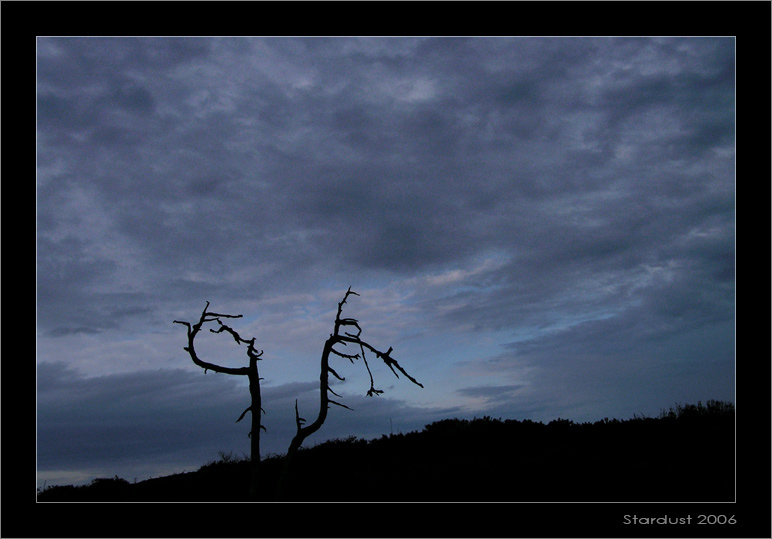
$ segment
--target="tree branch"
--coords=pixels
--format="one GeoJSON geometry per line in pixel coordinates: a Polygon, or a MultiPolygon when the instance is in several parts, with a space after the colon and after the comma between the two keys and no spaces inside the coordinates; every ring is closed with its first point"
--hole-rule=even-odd
{"type": "MultiPolygon", "coordinates": [[[[236,423],[240,422],[245,416],[247,412],[251,412],[252,411],[252,407],[251,405],[245,409],[236,421],[236,423]]],[[[262,414],[265,414],[265,411],[262,407],[261,410],[262,414]]],[[[265,430],[265,428],[261,426],[262,429],[265,430]]]]}
{"type": "MultiPolygon", "coordinates": [[[[188,352],[193,362],[197,365],[205,370],[212,370],[215,372],[233,375],[249,375],[249,367],[234,368],[222,366],[204,361],[199,358],[195,350],[194,344],[194,340],[203,325],[208,322],[216,321],[221,325],[217,331],[209,329],[214,333],[220,333],[227,330],[237,342],[251,343],[251,350],[254,351],[254,339],[248,341],[240,337],[237,332],[231,328],[223,324],[219,319],[220,317],[229,318],[239,318],[243,315],[230,315],[207,312],[210,303],[207,301],[198,323],[192,325],[188,322],[176,320],[172,322],[187,326],[188,346],[183,349],[188,352]]],[[[261,352],[256,357],[263,354],[261,352]]],[[[250,348],[247,349],[249,354],[250,348]]]]}
{"type": "Polygon", "coordinates": [[[390,355],[394,348],[391,347],[385,352],[380,351],[365,341],[364,341],[357,337],[346,336],[338,338],[344,342],[349,342],[357,344],[362,348],[366,348],[371,351],[386,364],[399,379],[399,377],[394,369],[395,367],[407,377],[412,382],[420,387],[425,387],[420,383],[418,382],[403,369],[395,359],[390,356],[390,355]]]}
{"type": "Polygon", "coordinates": [[[247,412],[251,411],[252,407],[250,406],[245,409],[236,421],[236,423],[240,422],[243,419],[247,412]]]}
{"type": "Polygon", "coordinates": [[[298,402],[296,398],[295,407],[296,423],[298,431],[299,432],[300,432],[302,423],[306,422],[306,420],[305,419],[300,417],[299,415],[298,408],[298,402]]]}
{"type": "MultiPolygon", "coordinates": [[[[339,356],[350,360],[352,364],[354,359],[359,359],[359,355],[358,354],[354,355],[350,355],[342,353],[338,351],[333,348],[332,350],[331,348],[331,352],[339,356]]],[[[341,343],[344,344],[346,343],[341,343]]]]}
{"type": "Polygon", "coordinates": [[[383,393],[383,391],[379,390],[374,387],[374,380],[371,371],[367,362],[366,357],[364,350],[364,346],[360,343],[361,352],[361,356],[365,365],[370,378],[371,386],[369,390],[367,391],[366,395],[369,396],[378,395],[383,393]]]}
{"type": "Polygon", "coordinates": [[[354,411],[349,407],[347,406],[330,399],[326,399],[329,404],[334,404],[338,406],[342,407],[346,409],[354,411]]]}
{"type": "Polygon", "coordinates": [[[334,370],[328,365],[327,369],[336,378],[341,381],[345,381],[345,378],[342,377],[334,370]]]}
{"type": "Polygon", "coordinates": [[[210,329],[210,332],[215,333],[221,333],[225,330],[233,336],[236,343],[240,345],[242,342],[247,343],[249,342],[239,336],[237,332],[228,326],[222,323],[220,319],[216,317],[215,321],[217,321],[220,326],[219,330],[210,329]]]}

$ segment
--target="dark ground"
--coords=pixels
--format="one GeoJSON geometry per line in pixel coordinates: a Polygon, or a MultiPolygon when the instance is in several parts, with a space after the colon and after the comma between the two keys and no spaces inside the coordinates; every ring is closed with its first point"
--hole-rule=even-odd
{"type": "MultiPolygon", "coordinates": [[[[560,419],[547,423],[486,418],[471,420],[450,419],[427,425],[423,431],[389,436],[368,441],[352,438],[327,442],[298,452],[295,470],[294,501],[485,501],[700,502],[733,501],[735,497],[735,413],[732,404],[711,401],[707,404],[679,406],[654,418],[634,418],[626,421],[610,420],[579,424],[560,419]]],[[[249,461],[229,458],[208,464],[194,472],[147,480],[133,484],[119,478],[99,479],[84,487],[53,486],[38,494],[37,501],[248,501],[249,461]]],[[[284,457],[273,457],[262,461],[263,487],[260,500],[273,500],[284,457]]]]}

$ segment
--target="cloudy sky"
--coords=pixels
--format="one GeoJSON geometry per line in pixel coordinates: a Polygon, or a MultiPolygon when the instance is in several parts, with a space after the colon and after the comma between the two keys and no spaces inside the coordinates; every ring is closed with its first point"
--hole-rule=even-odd
{"type": "MultiPolygon", "coordinates": [[[[336,358],[332,366],[347,379],[333,388],[353,411],[335,407],[310,446],[329,437],[371,437],[414,430],[440,418],[484,416],[545,421],[560,417],[583,421],[656,413],[678,402],[734,400],[735,232],[735,43],[733,38],[397,38],[38,38],[37,48],[37,484],[73,484],[116,474],[131,481],[196,468],[224,453],[247,454],[249,421],[234,422],[250,402],[245,378],[202,371],[185,353],[186,329],[172,320],[197,321],[207,301],[216,312],[244,315],[232,325],[265,352],[260,363],[265,407],[264,453],[284,453],[294,432],[294,400],[305,418],[317,414],[319,356],[347,287],[361,294],[350,298],[343,314],[360,320],[365,341],[392,353],[424,389],[370,361],[381,396],[368,398],[369,379],[363,365],[336,358]]],[[[228,366],[246,366],[247,355],[230,337],[203,332],[197,345],[203,359],[228,366]]]]}

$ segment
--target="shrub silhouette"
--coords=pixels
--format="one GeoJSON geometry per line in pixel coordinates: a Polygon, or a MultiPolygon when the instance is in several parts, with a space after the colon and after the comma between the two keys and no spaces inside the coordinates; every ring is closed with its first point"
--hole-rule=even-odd
{"type": "MultiPolygon", "coordinates": [[[[603,420],[581,423],[563,419],[543,423],[525,420],[483,418],[442,420],[426,425],[423,430],[371,439],[340,438],[298,450],[296,457],[296,500],[303,501],[548,501],[703,502],[734,501],[734,405],[711,400],[709,405],[677,405],[663,417],[603,420]]],[[[101,479],[85,487],[51,487],[38,494],[38,501],[115,499],[153,501],[239,501],[249,499],[248,460],[221,453],[221,460],[205,464],[199,471],[129,484],[117,478],[101,479]]],[[[260,499],[271,500],[284,464],[285,456],[275,456],[263,460],[260,499]]]]}

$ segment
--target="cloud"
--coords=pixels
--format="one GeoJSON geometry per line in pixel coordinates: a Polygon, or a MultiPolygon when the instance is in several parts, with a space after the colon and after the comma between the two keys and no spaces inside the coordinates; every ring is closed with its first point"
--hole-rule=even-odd
{"type": "Polygon", "coordinates": [[[130,455],[138,460],[150,460],[165,453],[175,453],[188,460],[217,450],[212,446],[232,443],[239,429],[234,429],[226,419],[237,414],[248,405],[248,394],[238,391],[234,380],[224,377],[200,377],[181,370],[162,370],[84,378],[62,363],[39,363],[38,371],[38,468],[44,470],[67,464],[77,466],[94,466],[119,462],[122,456],[130,455]]]}
{"type": "Polygon", "coordinates": [[[464,395],[472,397],[476,397],[495,398],[512,393],[524,386],[520,385],[507,385],[505,386],[483,386],[459,388],[455,391],[464,395]]]}
{"type": "MultiPolygon", "coordinates": [[[[373,270],[417,271],[471,255],[473,248],[514,248],[501,242],[509,236],[540,241],[543,233],[574,240],[569,228],[550,224],[533,227],[532,215],[538,219],[556,194],[581,185],[600,185],[602,195],[610,179],[591,180],[599,164],[590,161],[581,183],[571,178],[577,155],[567,155],[561,136],[551,141],[547,127],[531,127],[520,135],[513,123],[533,116],[534,126],[545,125],[543,118],[571,118],[576,105],[524,96],[549,95],[563,84],[567,62],[553,62],[567,51],[558,40],[539,42],[484,40],[477,42],[449,39],[415,44],[416,57],[403,56],[402,64],[372,63],[357,55],[330,55],[335,40],[318,47],[282,40],[218,43],[219,57],[204,71],[179,70],[175,76],[144,84],[143,89],[112,82],[111,95],[140,93],[159,110],[152,120],[135,111],[133,120],[159,132],[148,151],[156,158],[152,169],[139,170],[123,149],[117,157],[120,174],[102,168],[104,194],[108,200],[129,195],[129,200],[114,207],[119,231],[160,254],[172,253],[181,271],[191,264],[193,251],[218,260],[218,270],[226,274],[243,249],[261,264],[282,259],[282,267],[292,275],[310,260],[327,264],[331,273],[347,263],[373,270]],[[451,99],[447,91],[425,96],[427,104],[399,105],[391,100],[351,92],[329,95],[299,91],[287,95],[303,76],[317,89],[329,80],[322,74],[342,72],[344,66],[364,79],[382,82],[385,73],[428,72],[405,87],[418,87],[430,80],[440,87],[463,89],[467,100],[451,99]],[[228,100],[233,105],[174,132],[163,126],[163,118],[185,118],[185,110],[172,113],[173,98],[188,96],[202,83],[213,100],[228,100]],[[480,71],[473,61],[483,45],[515,54],[511,68],[480,71]],[[241,58],[250,65],[249,48],[264,52],[264,59],[254,66],[258,85],[215,85],[225,72],[244,82],[246,70],[237,68],[241,58]],[[259,130],[249,126],[262,111],[283,109],[282,123],[270,120],[259,130]],[[149,192],[164,210],[133,201],[149,192]],[[458,55],[450,73],[442,62],[449,54],[458,55]],[[262,105],[255,104],[252,96],[266,90],[262,105]],[[280,244],[265,241],[272,237],[295,238],[280,244]],[[473,149],[485,139],[485,154],[473,149]],[[274,139],[264,139],[262,133],[276,131],[274,139]],[[319,54],[320,68],[309,68],[319,54]],[[480,75],[471,81],[466,73],[480,75]],[[338,159],[342,152],[353,158],[338,159]]],[[[576,125],[601,148],[610,148],[610,141],[634,137],[636,147],[651,134],[662,140],[662,124],[635,119],[636,131],[627,135],[625,125],[611,129],[602,119],[609,112],[588,101],[576,125]],[[586,126],[587,118],[595,117],[595,127],[586,126]]],[[[591,81],[595,75],[592,61],[614,50],[595,40],[577,48],[575,70],[591,81]]],[[[681,105],[669,92],[657,89],[641,74],[644,81],[621,79],[620,96],[656,94],[660,101],[681,105]]],[[[668,44],[648,45],[654,57],[641,52],[640,69],[658,65],[658,58],[674,48],[668,44]]],[[[87,42],[78,42],[69,55],[74,59],[85,55],[98,65],[106,58],[89,50],[87,42]]],[[[124,57],[152,56],[134,44],[124,57]]],[[[84,111],[102,108],[71,103],[61,110],[84,111]]],[[[190,68],[206,57],[182,54],[190,68]]],[[[585,196],[586,214],[603,210],[585,196]]],[[[670,111],[662,110],[662,120],[679,121],[670,111]]],[[[629,99],[611,108],[630,111],[629,99]]],[[[382,41],[390,47],[406,45],[394,39],[382,41]]],[[[561,250],[567,257],[583,248],[581,244],[572,251],[561,250]]],[[[149,50],[164,50],[155,41],[149,50]]],[[[624,242],[623,227],[616,241],[624,242]]],[[[56,45],[65,51],[66,40],[56,45]]],[[[56,59],[66,63],[67,54],[56,59]]]]}
{"type": "MultiPolygon", "coordinates": [[[[192,470],[217,457],[220,451],[249,454],[249,419],[236,424],[237,417],[250,404],[248,389],[241,377],[212,374],[204,375],[202,370],[162,369],[85,378],[62,362],[38,363],[37,467],[41,482],[47,477],[55,478],[65,470],[87,481],[99,473],[140,479],[174,470],[192,470]]],[[[352,410],[331,411],[323,427],[308,443],[313,444],[328,439],[351,436],[370,438],[388,434],[389,423],[404,431],[419,430],[426,424],[441,417],[450,410],[417,409],[387,397],[367,398],[362,395],[344,395],[343,400],[352,410]]],[[[319,404],[317,381],[263,386],[264,424],[268,430],[261,436],[262,456],[284,453],[295,432],[294,402],[298,398],[300,411],[306,417],[315,417],[319,404]]]]}

